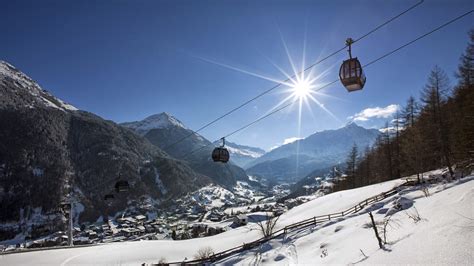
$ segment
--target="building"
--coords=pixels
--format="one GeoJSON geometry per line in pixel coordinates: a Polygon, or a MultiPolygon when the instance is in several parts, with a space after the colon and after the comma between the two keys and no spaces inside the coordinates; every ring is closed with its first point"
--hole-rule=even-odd
{"type": "Polygon", "coordinates": [[[142,215],[138,215],[134,217],[136,221],[136,222],[140,223],[144,223],[146,220],[147,219],[146,216],[142,215]]]}
{"type": "Polygon", "coordinates": [[[122,235],[126,237],[130,237],[132,236],[139,235],[140,231],[138,229],[132,228],[125,228],[121,230],[122,235]]]}
{"type": "Polygon", "coordinates": [[[248,218],[247,216],[243,214],[239,214],[239,215],[234,216],[233,220],[234,224],[242,226],[242,225],[246,225],[248,222],[248,218]]]}

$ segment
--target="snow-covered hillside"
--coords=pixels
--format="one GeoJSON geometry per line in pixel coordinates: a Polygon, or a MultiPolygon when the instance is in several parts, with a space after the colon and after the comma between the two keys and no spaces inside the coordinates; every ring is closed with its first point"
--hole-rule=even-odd
{"type": "Polygon", "coordinates": [[[226,206],[233,206],[245,204],[249,203],[253,201],[262,197],[257,195],[256,191],[247,183],[242,181],[237,181],[237,183],[234,187],[232,192],[218,185],[208,185],[203,187],[198,190],[176,200],[174,200],[178,202],[187,206],[198,206],[205,210],[210,210],[221,207],[226,206]]]}
{"type": "MultiPolygon", "coordinates": [[[[232,256],[218,263],[233,264],[344,264],[359,263],[370,264],[420,264],[470,265],[474,263],[473,243],[474,193],[474,175],[459,180],[429,185],[429,198],[419,187],[406,187],[393,196],[387,198],[358,213],[336,220],[292,232],[283,237],[272,240],[255,249],[232,256]],[[385,250],[379,249],[373,230],[368,225],[370,219],[367,212],[373,211],[376,222],[381,222],[390,214],[393,222],[387,232],[387,243],[385,250]],[[416,222],[408,216],[416,216],[417,212],[421,220],[416,222]]],[[[261,238],[256,224],[250,224],[214,236],[180,241],[144,241],[107,244],[91,247],[52,250],[5,255],[0,257],[0,264],[5,265],[34,264],[47,265],[137,265],[143,263],[157,263],[161,258],[169,262],[191,260],[201,247],[210,247],[216,252],[231,248],[261,238]]],[[[363,200],[401,184],[404,180],[395,180],[361,188],[329,194],[296,207],[283,214],[278,221],[277,229],[301,220],[315,216],[344,210],[363,200]]]]}
{"type": "Polygon", "coordinates": [[[227,142],[226,148],[228,149],[231,154],[236,154],[249,157],[255,159],[261,156],[265,153],[264,151],[257,148],[248,147],[246,148],[242,148],[246,146],[243,146],[235,144],[229,144],[229,142],[227,142]]]}
{"type": "Polygon", "coordinates": [[[241,167],[245,167],[246,165],[250,163],[254,160],[264,155],[265,151],[262,149],[256,147],[252,147],[238,144],[227,141],[226,142],[226,147],[230,153],[231,161],[241,167]]]}
{"type": "MultiPolygon", "coordinates": [[[[24,107],[30,108],[34,108],[38,104],[45,107],[49,107],[59,109],[65,111],[75,111],[79,109],[65,102],[60,99],[55,97],[51,94],[45,90],[40,87],[36,82],[20,71],[13,66],[6,62],[0,60],[0,81],[9,79],[9,80],[14,82],[18,85],[20,85],[16,87],[21,89],[11,92],[19,95],[25,93],[31,95],[32,101],[28,101],[23,96],[22,99],[27,102],[24,107]]],[[[5,97],[0,91],[0,96],[5,97]]]]}

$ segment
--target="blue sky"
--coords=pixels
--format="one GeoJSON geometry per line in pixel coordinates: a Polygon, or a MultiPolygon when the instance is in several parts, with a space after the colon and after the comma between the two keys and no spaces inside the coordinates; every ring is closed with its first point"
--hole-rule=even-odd
{"type": "MultiPolygon", "coordinates": [[[[306,62],[311,63],[343,46],[347,37],[356,38],[418,1],[405,0],[389,1],[191,1],[50,1],[21,1],[2,1],[0,12],[2,35],[0,43],[0,59],[8,61],[39,82],[42,87],[75,106],[117,122],[140,120],[149,115],[165,111],[174,115],[189,127],[195,129],[259,93],[275,85],[273,82],[210,63],[199,58],[211,60],[277,79],[284,79],[283,75],[270,61],[288,72],[292,72],[280,35],[284,38],[295,64],[301,64],[306,31],[306,62]]],[[[323,90],[328,96],[316,97],[334,116],[330,115],[313,103],[310,110],[303,107],[300,131],[298,131],[298,106],[281,112],[230,138],[230,141],[269,149],[289,138],[309,135],[317,131],[341,127],[353,117],[374,113],[379,114],[379,118],[369,117],[358,119],[358,123],[367,127],[381,126],[386,119],[386,111],[396,105],[403,104],[410,95],[418,96],[430,70],[437,63],[455,80],[453,74],[467,42],[467,33],[474,25],[472,15],[459,21],[366,69],[367,83],[363,91],[350,94],[338,83],[323,90]]],[[[354,45],[352,53],[365,63],[456,16],[474,8],[474,1],[427,1],[419,7],[354,45]]],[[[209,139],[215,140],[262,115],[288,95],[277,89],[200,133],[209,139]]],[[[336,79],[339,65],[348,54],[342,52],[314,68],[316,75],[328,69],[326,76],[317,82],[324,83],[336,79]]]]}

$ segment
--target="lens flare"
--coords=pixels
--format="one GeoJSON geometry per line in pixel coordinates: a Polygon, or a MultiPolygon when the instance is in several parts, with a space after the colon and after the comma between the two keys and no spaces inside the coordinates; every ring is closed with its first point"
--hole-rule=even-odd
{"type": "Polygon", "coordinates": [[[293,91],[294,96],[297,98],[304,98],[308,97],[311,93],[311,90],[314,86],[311,85],[308,80],[302,80],[292,84],[292,86],[291,87],[293,91]]]}

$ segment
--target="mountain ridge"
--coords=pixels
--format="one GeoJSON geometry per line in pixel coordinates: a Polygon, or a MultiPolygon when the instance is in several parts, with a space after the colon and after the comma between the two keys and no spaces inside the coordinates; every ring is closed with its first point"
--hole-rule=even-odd
{"type": "Polygon", "coordinates": [[[170,114],[166,112],[162,112],[160,113],[151,115],[142,120],[130,122],[126,122],[120,123],[121,125],[132,129],[141,135],[145,135],[149,130],[169,127],[172,126],[178,126],[187,129],[187,127],[180,121],[170,114]]]}
{"type": "Polygon", "coordinates": [[[211,178],[215,183],[223,186],[226,188],[231,189],[235,186],[237,181],[243,181],[250,182],[244,170],[232,162],[232,156],[230,162],[226,164],[217,163],[212,161],[211,155],[214,145],[204,137],[188,128],[177,119],[168,113],[158,113],[142,120],[133,122],[124,122],[119,125],[128,128],[147,139],[150,143],[163,150],[176,159],[187,162],[189,166],[197,172],[211,178]],[[149,122],[150,117],[168,121],[165,123],[162,121],[158,123],[149,122]]]}
{"type": "Polygon", "coordinates": [[[317,132],[305,138],[281,146],[270,151],[252,162],[246,166],[247,173],[251,175],[259,175],[269,179],[286,179],[285,176],[289,179],[300,178],[319,168],[324,168],[336,164],[345,159],[347,153],[355,142],[360,148],[372,145],[380,132],[375,129],[366,129],[353,122],[338,129],[325,130],[317,132]],[[272,171],[272,167],[280,169],[278,172],[272,171]],[[282,169],[283,165],[288,166],[282,169]],[[296,166],[298,160],[298,168],[296,166]]]}

